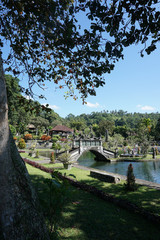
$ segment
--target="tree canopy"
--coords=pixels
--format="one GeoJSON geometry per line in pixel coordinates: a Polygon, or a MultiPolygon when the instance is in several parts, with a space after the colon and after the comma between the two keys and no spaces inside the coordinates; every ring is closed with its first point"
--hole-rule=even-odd
{"type": "Polygon", "coordinates": [[[121,58],[123,58],[123,48],[135,43],[143,43],[141,54],[143,56],[144,50],[149,54],[156,49],[156,45],[160,39],[160,12],[158,11],[159,1],[155,0],[75,0],[0,0],[0,104],[1,108],[0,121],[0,134],[1,138],[0,145],[0,172],[2,183],[0,186],[0,202],[1,224],[0,232],[2,232],[6,239],[49,239],[42,217],[39,213],[35,195],[23,162],[20,157],[9,132],[8,123],[8,111],[4,77],[2,64],[8,64],[7,70],[14,73],[17,77],[20,73],[28,74],[28,89],[20,89],[33,96],[33,87],[36,83],[39,87],[44,88],[47,80],[51,81],[60,88],[68,87],[66,94],[76,99],[78,91],[84,103],[88,94],[95,95],[98,87],[103,86],[105,82],[103,78],[103,73],[110,73],[114,68],[114,64],[121,58]],[[6,42],[9,43],[11,51],[8,55],[6,60],[2,59],[1,53],[6,42]],[[90,23],[82,28],[78,21],[79,14],[83,14],[90,23]],[[34,222],[29,220],[34,218],[34,222]]]}
{"type": "Polygon", "coordinates": [[[110,73],[114,68],[116,61],[123,57],[123,48],[135,43],[143,43],[141,54],[142,57],[145,51],[149,54],[156,49],[156,45],[160,38],[160,20],[159,22],[160,14],[158,10],[159,4],[159,0],[136,0],[132,1],[120,0],[104,1],[96,0],[63,0],[23,1],[1,0],[0,13],[0,46],[4,46],[4,40],[9,41],[11,49],[10,53],[5,61],[8,65],[8,70],[18,75],[23,70],[28,76],[29,87],[24,90],[27,94],[33,95],[32,88],[35,83],[43,89],[45,85],[45,80],[51,81],[60,88],[68,87],[66,94],[72,96],[75,100],[77,97],[75,89],[79,92],[81,97],[84,101],[88,94],[95,95],[97,87],[103,86],[105,82],[103,78],[103,73],[110,73]],[[80,13],[84,15],[89,23],[87,27],[81,28],[77,17],[80,13]]]}

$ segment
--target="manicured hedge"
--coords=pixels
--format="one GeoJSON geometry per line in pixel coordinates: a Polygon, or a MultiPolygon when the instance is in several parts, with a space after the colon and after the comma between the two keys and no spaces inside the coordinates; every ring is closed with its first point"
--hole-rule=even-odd
{"type": "Polygon", "coordinates": [[[53,172],[53,170],[49,168],[47,168],[35,162],[25,158],[23,158],[24,161],[30,165],[41,170],[45,172],[50,173],[52,174],[53,172]]]}

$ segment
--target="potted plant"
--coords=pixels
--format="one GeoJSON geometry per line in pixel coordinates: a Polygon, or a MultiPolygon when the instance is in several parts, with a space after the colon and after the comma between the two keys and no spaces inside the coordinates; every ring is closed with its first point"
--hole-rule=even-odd
{"type": "Polygon", "coordinates": [[[58,157],[58,160],[63,163],[64,168],[70,170],[71,168],[70,155],[67,151],[63,153],[58,157]]]}

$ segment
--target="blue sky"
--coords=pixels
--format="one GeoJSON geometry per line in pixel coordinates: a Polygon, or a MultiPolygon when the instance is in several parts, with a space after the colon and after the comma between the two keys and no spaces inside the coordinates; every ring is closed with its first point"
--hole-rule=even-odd
{"type": "MultiPolygon", "coordinates": [[[[55,89],[55,86],[51,83],[46,84],[44,92],[41,93],[45,95],[46,99],[38,100],[42,104],[46,104],[48,103],[50,107],[62,117],[66,117],[67,115],[71,113],[77,116],[83,113],[89,114],[89,113],[97,111],[110,110],[119,110],[121,109],[128,112],[142,112],[140,113],[149,112],[160,112],[160,100],[159,102],[160,94],[160,57],[159,53],[160,47],[148,56],[147,54],[142,58],[139,53],[142,47],[138,45],[133,45],[133,46],[126,48],[124,52],[124,59],[116,63],[115,68],[110,74],[105,74],[104,77],[106,83],[104,87],[100,87],[97,91],[97,96],[91,96],[86,99],[87,104],[83,105],[80,98],[76,101],[71,98],[65,100],[64,95],[64,90],[60,89],[55,89]]],[[[26,86],[26,81],[24,76],[24,79],[20,78],[22,86],[26,86]]],[[[8,51],[9,47],[6,46],[4,49],[4,56],[8,51]]],[[[35,88],[35,92],[40,93],[40,89],[35,88]]],[[[84,19],[79,17],[81,21],[83,19],[82,26],[84,23],[84,19]]]]}
{"type": "Polygon", "coordinates": [[[133,46],[125,49],[125,56],[124,60],[120,60],[116,65],[115,68],[111,74],[106,74],[104,75],[106,83],[104,87],[100,87],[97,91],[97,95],[86,98],[87,104],[83,105],[80,99],[76,100],[76,101],[71,98],[65,100],[64,96],[64,91],[59,89],[55,91],[55,87],[49,84],[44,92],[47,100],[41,100],[40,103],[49,103],[52,108],[62,117],[66,116],[70,113],[77,115],[84,113],[88,114],[94,111],[113,110],[119,110],[121,109],[128,112],[142,112],[140,113],[149,112],[160,112],[160,100],[159,102],[160,94],[160,58],[158,49],[150,55],[146,55],[142,58],[139,53],[141,47],[137,46],[133,46]]]}
{"type": "MultiPolygon", "coordinates": [[[[44,104],[48,103],[53,110],[58,113],[61,117],[65,117],[71,113],[77,116],[83,113],[88,114],[92,112],[107,110],[119,110],[121,109],[128,112],[139,112],[143,113],[148,112],[160,112],[160,60],[159,49],[155,50],[152,54],[148,55],[147,54],[142,58],[139,53],[141,49],[141,46],[135,45],[125,49],[124,54],[124,59],[116,63],[115,68],[110,74],[105,74],[104,77],[106,83],[104,87],[100,87],[97,91],[97,96],[91,96],[86,99],[87,104],[83,105],[80,98],[76,101],[71,98],[65,100],[64,95],[64,89],[55,89],[55,86],[51,83],[46,84],[45,89],[42,93],[45,95],[46,99],[39,100],[40,104],[44,104]]],[[[21,82],[21,85],[26,86],[25,76],[24,79],[20,78],[21,82]]],[[[35,92],[39,93],[40,89],[36,88],[35,92]]],[[[7,52],[7,47],[6,47],[4,53],[7,52]]]]}

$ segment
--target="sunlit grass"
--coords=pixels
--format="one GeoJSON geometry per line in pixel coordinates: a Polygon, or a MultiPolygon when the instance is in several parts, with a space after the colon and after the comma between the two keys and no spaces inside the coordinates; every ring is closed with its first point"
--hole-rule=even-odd
{"type": "MultiPolygon", "coordinates": [[[[133,240],[143,240],[150,239],[159,240],[160,232],[159,226],[156,226],[139,215],[131,213],[112,204],[102,200],[98,198],[93,195],[70,186],[69,189],[70,196],[67,201],[64,208],[62,210],[59,223],[59,236],[56,238],[51,235],[51,239],[62,240],[127,240],[131,238],[133,240]]],[[[28,170],[31,177],[33,183],[36,188],[39,198],[45,199],[49,199],[49,197],[44,180],[46,178],[51,178],[50,174],[42,172],[42,171],[26,164],[28,170]]],[[[88,171],[72,168],[71,171],[62,170],[61,172],[69,174],[76,174],[78,179],[87,182],[91,184],[95,184],[100,187],[102,184],[100,181],[98,184],[97,180],[91,178],[88,171]]],[[[109,187],[114,186],[120,187],[120,185],[104,184],[105,188],[109,187]]],[[[46,211],[43,205],[43,211],[45,215],[46,211]]],[[[47,222],[49,225],[49,218],[47,222]]],[[[47,209],[47,211],[49,207],[49,203],[47,209]]]]}
{"type": "Polygon", "coordinates": [[[116,197],[128,200],[136,204],[141,207],[145,208],[147,210],[157,214],[160,215],[160,190],[158,190],[144,186],[139,186],[137,190],[131,192],[127,192],[124,187],[124,181],[118,184],[103,182],[90,176],[90,171],[88,171],[76,168],[73,167],[71,170],[67,170],[63,169],[59,170],[63,175],[64,173],[67,175],[73,174],[76,178],[77,181],[83,182],[96,187],[101,190],[102,190],[107,193],[112,194],[116,197]]]}
{"type": "Polygon", "coordinates": [[[23,153],[20,153],[21,157],[23,158],[27,158],[31,160],[32,160],[36,161],[39,160],[37,161],[44,160],[44,157],[40,156],[38,158],[29,156],[27,152],[23,153]]]}
{"type": "MultiPolygon", "coordinates": [[[[116,160],[119,161],[117,160],[124,161],[142,161],[153,160],[153,158],[151,154],[147,154],[146,156],[136,157],[119,157],[114,159],[116,160]]],[[[156,159],[160,159],[160,155],[158,154],[156,157],[156,159]]]]}

